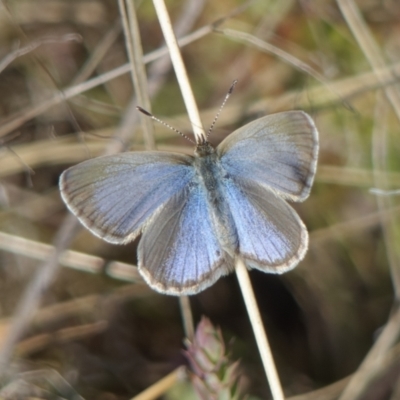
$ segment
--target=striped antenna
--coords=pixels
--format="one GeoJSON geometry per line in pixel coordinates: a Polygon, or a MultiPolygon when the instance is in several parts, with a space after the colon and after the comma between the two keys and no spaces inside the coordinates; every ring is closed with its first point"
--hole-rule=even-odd
{"type": "Polygon", "coordinates": [[[172,126],[156,117],[152,114],[141,107],[137,105],[136,109],[153,120],[156,121],[161,124],[180,135],[192,143],[196,145],[196,142],[195,142],[190,138],[184,134],[180,131],[173,127],[172,126]]]}
{"type": "Polygon", "coordinates": [[[238,81],[236,80],[234,80],[219,109],[209,129],[208,130],[206,137],[206,139],[208,139],[218,119],[220,114],[226,103],[228,99],[232,93],[238,81]]]}

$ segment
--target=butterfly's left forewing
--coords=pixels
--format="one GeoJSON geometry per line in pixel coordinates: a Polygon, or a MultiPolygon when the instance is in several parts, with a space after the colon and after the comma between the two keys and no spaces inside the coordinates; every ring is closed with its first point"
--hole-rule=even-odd
{"type": "Polygon", "coordinates": [[[120,244],[129,242],[139,235],[144,224],[155,215],[172,196],[183,189],[193,177],[192,157],[179,154],[156,152],[129,152],[116,155],[100,157],[83,162],[64,171],[60,178],[60,186],[62,198],[69,208],[88,229],[98,236],[112,243],[120,244]]]}

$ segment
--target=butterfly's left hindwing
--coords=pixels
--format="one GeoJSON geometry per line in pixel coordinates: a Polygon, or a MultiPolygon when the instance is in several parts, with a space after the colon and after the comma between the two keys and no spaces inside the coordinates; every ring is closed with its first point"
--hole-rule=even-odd
{"type": "Polygon", "coordinates": [[[156,218],[146,225],[138,248],[139,270],[149,285],[158,291],[170,294],[195,294],[211,285],[221,276],[229,272],[229,257],[225,255],[220,246],[211,218],[211,214],[204,190],[198,183],[193,182],[172,197],[165,205],[156,218]]]}

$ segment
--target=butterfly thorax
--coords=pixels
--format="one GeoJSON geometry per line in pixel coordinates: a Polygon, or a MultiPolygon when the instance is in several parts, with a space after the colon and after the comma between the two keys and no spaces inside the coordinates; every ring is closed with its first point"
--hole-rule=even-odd
{"type": "Polygon", "coordinates": [[[219,162],[217,154],[212,146],[209,143],[205,142],[201,144],[198,144],[195,151],[194,166],[197,172],[198,183],[204,187],[208,196],[208,200],[212,202],[212,206],[217,206],[222,200],[221,186],[220,179],[222,171],[219,162]]]}
{"type": "Polygon", "coordinates": [[[210,144],[207,143],[197,146],[193,163],[197,173],[196,176],[197,184],[204,187],[210,212],[217,236],[222,248],[233,257],[236,250],[238,241],[237,236],[237,232],[234,223],[231,211],[226,200],[225,190],[226,182],[230,179],[228,174],[222,166],[218,154],[210,144]]]}

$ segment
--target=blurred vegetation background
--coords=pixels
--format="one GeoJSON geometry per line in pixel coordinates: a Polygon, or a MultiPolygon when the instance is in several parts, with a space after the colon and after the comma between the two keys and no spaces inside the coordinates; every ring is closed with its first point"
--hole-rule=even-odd
{"type": "MultiPolygon", "coordinates": [[[[251,277],[286,395],[293,396],[323,388],[353,373],[373,346],[390,314],[400,286],[400,258],[399,195],[376,195],[368,189],[400,190],[399,121],[395,110],[384,95],[383,89],[398,90],[397,78],[400,73],[400,3],[395,0],[355,2],[374,40],[383,64],[375,76],[362,46],[356,41],[336,1],[290,0],[249,2],[189,0],[185,2],[166,1],[173,21],[182,35],[195,31],[206,32],[200,38],[191,40],[182,51],[205,127],[209,126],[234,78],[240,80],[209,139],[215,145],[242,124],[266,114],[300,108],[313,115],[320,133],[320,157],[315,183],[310,197],[305,203],[293,205],[310,230],[310,248],[307,256],[296,269],[280,277],[251,271],[251,277]],[[271,46],[262,48],[245,34],[271,46]]],[[[11,392],[39,398],[77,398],[109,400],[130,399],[186,362],[182,349],[184,336],[178,299],[153,292],[139,281],[135,270],[137,242],[124,246],[108,245],[84,229],[77,232],[70,249],[101,258],[85,259],[75,253],[57,265],[41,293],[40,303],[11,347],[9,336],[19,302],[32,290],[32,282],[48,256],[49,246],[53,243],[68,213],[59,196],[58,177],[66,167],[103,153],[108,146],[123,141],[132,150],[144,149],[140,126],[128,123],[135,118],[132,103],[133,92],[117,1],[106,0],[13,0],[0,3],[0,342],[12,356],[1,384],[11,392]],[[121,139],[113,137],[123,125],[130,132],[121,139]],[[107,71],[118,71],[112,79],[105,78],[107,71]]],[[[190,300],[196,323],[204,314],[221,329],[233,360],[240,360],[241,391],[255,399],[271,398],[237,280],[234,273],[190,300]]],[[[149,84],[159,85],[153,90],[152,113],[190,136],[190,126],[173,70],[167,67],[155,69],[155,60],[148,62],[149,84]]],[[[400,399],[398,348],[389,346],[380,370],[368,383],[362,399],[400,399]]],[[[151,1],[135,2],[145,57],[164,45],[162,34],[151,1]]],[[[157,148],[192,153],[191,144],[159,124],[155,126],[157,148]]],[[[195,398],[187,382],[173,384],[165,399],[195,398]]],[[[305,398],[334,399],[340,395],[326,390],[305,398]]]]}

